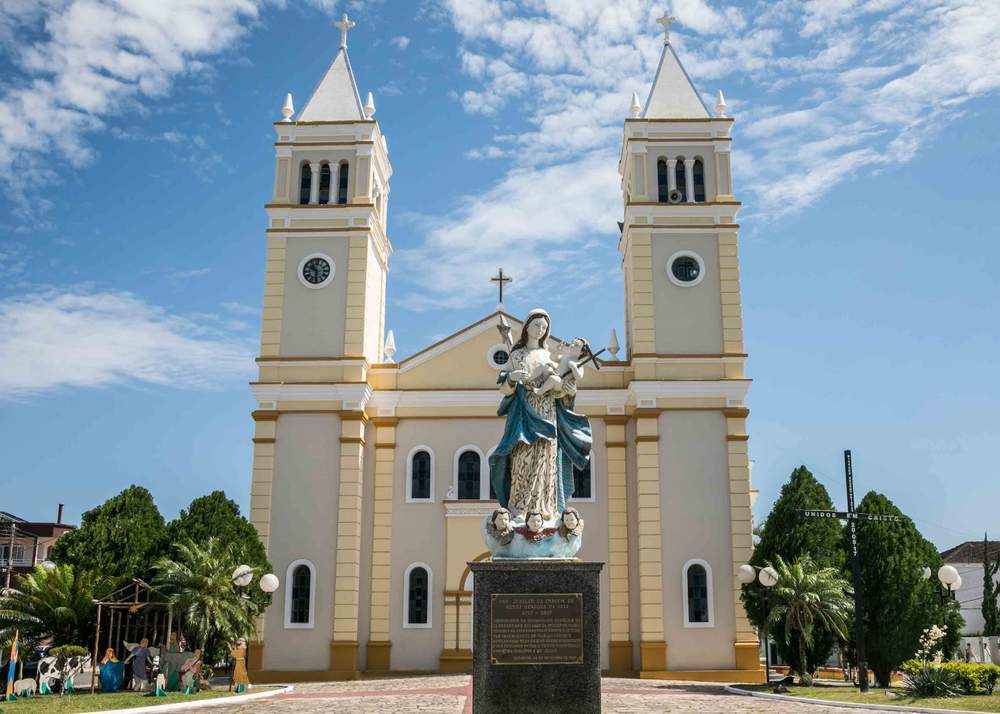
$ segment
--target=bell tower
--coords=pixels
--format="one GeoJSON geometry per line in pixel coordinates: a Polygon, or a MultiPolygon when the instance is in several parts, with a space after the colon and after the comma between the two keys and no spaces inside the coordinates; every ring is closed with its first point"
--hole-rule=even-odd
{"type": "MultiPolygon", "coordinates": [[[[296,118],[290,94],[283,109],[284,119],[275,123],[276,170],[272,200],[266,207],[268,218],[268,245],[261,347],[262,362],[294,357],[315,357],[363,360],[369,364],[382,361],[387,263],[391,248],[386,232],[386,214],[391,173],[387,144],[376,119],[372,94],[362,103],[347,52],[347,33],[355,25],[345,17],[335,24],[341,32],[341,44],[329,68],[296,118]]],[[[359,381],[364,378],[354,369],[346,381],[359,381]]]]}
{"type": "Polygon", "coordinates": [[[635,536],[639,541],[637,566],[630,565],[629,620],[611,624],[621,640],[638,635],[638,668],[644,673],[698,671],[706,666],[705,652],[715,651],[714,666],[742,670],[750,678],[758,669],[757,638],[741,606],[736,568],[751,557],[751,498],[744,399],[749,382],[744,378],[744,351],[736,220],[740,205],[733,196],[730,149],[732,124],[720,91],[713,116],[681,64],[669,37],[673,18],[666,14],[658,20],[663,29],[663,48],[653,84],[644,104],[635,94],[625,124],[619,167],[624,206],[619,248],[624,276],[628,357],[634,376],[630,388],[635,395],[636,471],[635,536]],[[687,590],[675,585],[703,578],[714,600],[707,619],[691,618],[687,590]]]}
{"type": "Polygon", "coordinates": [[[358,676],[361,623],[363,500],[369,432],[365,409],[371,397],[369,368],[382,360],[388,261],[392,248],[387,235],[387,206],[392,169],[371,92],[362,103],[347,51],[347,33],[356,25],[344,15],[335,25],[342,39],[330,65],[299,114],[289,94],[275,127],[275,171],[272,197],[267,206],[267,254],[258,381],[251,386],[256,405],[250,518],[273,563],[290,564],[260,628],[261,641],[251,644],[250,671],[281,670],[288,661],[286,630],[295,630],[296,662],[305,661],[329,680],[358,676]],[[296,593],[310,592],[310,609],[293,612],[281,608],[296,593]]]}

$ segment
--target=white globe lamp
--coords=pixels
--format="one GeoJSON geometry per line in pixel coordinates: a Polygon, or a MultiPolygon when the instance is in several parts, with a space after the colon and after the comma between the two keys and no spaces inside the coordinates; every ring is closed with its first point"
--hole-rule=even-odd
{"type": "Polygon", "coordinates": [[[778,583],[779,576],[776,570],[772,566],[767,566],[760,571],[758,578],[762,585],[768,588],[772,587],[778,583]]]}
{"type": "Polygon", "coordinates": [[[262,576],[259,583],[259,586],[262,591],[266,593],[272,593],[276,591],[279,586],[279,581],[276,575],[269,573],[262,576]]]}
{"type": "Polygon", "coordinates": [[[938,571],[937,575],[940,581],[947,589],[951,589],[951,587],[956,581],[960,581],[960,577],[956,568],[951,565],[943,565],[938,571]]]}
{"type": "Polygon", "coordinates": [[[233,584],[239,587],[246,587],[251,583],[253,576],[253,572],[251,567],[245,564],[237,567],[232,574],[232,580],[233,584]]]}
{"type": "Polygon", "coordinates": [[[750,584],[755,580],[757,576],[755,568],[752,565],[744,564],[738,567],[737,574],[738,579],[741,584],[750,584]]]}
{"type": "Polygon", "coordinates": [[[956,591],[960,589],[962,585],[962,579],[960,574],[955,581],[950,586],[951,591],[956,591]]]}

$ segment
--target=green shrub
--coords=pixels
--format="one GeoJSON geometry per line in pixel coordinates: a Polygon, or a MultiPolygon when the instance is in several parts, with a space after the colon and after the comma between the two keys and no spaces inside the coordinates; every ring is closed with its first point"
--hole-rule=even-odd
{"type": "Polygon", "coordinates": [[[48,652],[48,656],[56,657],[56,665],[60,670],[64,667],[67,660],[72,657],[81,656],[87,656],[91,653],[85,647],[74,645],[64,645],[51,648],[48,652]]]}
{"type": "MultiPolygon", "coordinates": [[[[917,682],[927,681],[929,687],[932,678],[924,673],[925,670],[939,670],[953,675],[962,694],[983,694],[992,695],[997,684],[1000,679],[1000,666],[988,663],[943,662],[939,667],[932,664],[925,665],[918,660],[912,659],[902,664],[899,669],[905,676],[905,682],[912,678],[917,682]]],[[[903,686],[909,688],[908,683],[903,686]]]]}
{"type": "Polygon", "coordinates": [[[950,697],[959,696],[964,693],[958,673],[951,669],[929,665],[922,666],[914,672],[905,674],[903,688],[908,694],[917,697],[950,697]]]}

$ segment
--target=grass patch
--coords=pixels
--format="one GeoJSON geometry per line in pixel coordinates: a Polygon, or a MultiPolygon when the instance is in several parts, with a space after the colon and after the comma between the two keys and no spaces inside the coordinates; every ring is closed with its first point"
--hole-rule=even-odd
{"type": "Polygon", "coordinates": [[[29,713],[38,714],[74,714],[78,712],[91,712],[116,709],[123,709],[211,699],[233,696],[226,688],[187,695],[177,692],[170,692],[164,697],[149,696],[141,692],[96,693],[82,692],[61,696],[57,695],[36,696],[21,698],[14,702],[0,701],[0,709],[9,714],[29,713]]]}
{"type": "MultiPolygon", "coordinates": [[[[971,695],[949,698],[937,698],[933,697],[923,698],[907,696],[902,690],[894,688],[889,690],[872,688],[868,694],[861,694],[859,690],[853,687],[841,686],[825,686],[819,685],[809,687],[791,686],[786,696],[801,697],[820,700],[883,705],[908,706],[986,712],[1000,712],[1000,694],[988,695],[971,695]]],[[[770,693],[774,685],[769,686],[761,685],[740,686],[741,689],[770,693]]]]}

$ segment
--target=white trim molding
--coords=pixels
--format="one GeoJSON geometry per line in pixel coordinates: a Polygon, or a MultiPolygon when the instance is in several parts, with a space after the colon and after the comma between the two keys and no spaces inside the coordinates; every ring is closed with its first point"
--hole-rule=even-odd
{"type": "Polygon", "coordinates": [[[433,503],[435,499],[435,454],[433,449],[426,445],[418,445],[411,449],[406,458],[406,468],[405,499],[406,503],[433,503]],[[430,496],[427,498],[414,498],[412,495],[412,471],[413,457],[420,451],[426,451],[430,458],[430,496]]]}
{"type": "Polygon", "coordinates": [[[682,588],[683,622],[684,628],[711,628],[715,626],[714,619],[714,597],[712,568],[706,560],[698,558],[693,558],[685,562],[682,568],[682,588]],[[690,622],[689,617],[688,590],[688,574],[689,568],[694,565],[698,565],[704,568],[706,576],[707,600],[708,622],[690,622]]]}
{"type": "Polygon", "coordinates": [[[404,629],[427,629],[432,628],[433,612],[433,606],[434,602],[433,595],[434,591],[433,586],[433,572],[430,566],[422,562],[414,562],[409,565],[404,572],[403,579],[403,614],[402,625],[404,629]],[[423,568],[427,574],[427,623],[409,623],[409,603],[410,575],[413,569],[418,567],[423,568]]]}
{"type": "Polygon", "coordinates": [[[286,577],[284,583],[284,629],[313,629],[315,624],[316,583],[317,579],[316,568],[311,561],[304,559],[298,559],[289,564],[286,570],[286,577]],[[308,621],[304,623],[291,623],[292,590],[294,570],[301,565],[306,566],[310,572],[309,607],[308,621]]]}
{"type": "Polygon", "coordinates": [[[320,289],[325,287],[333,281],[336,273],[336,263],[331,257],[323,253],[311,253],[302,258],[297,269],[297,276],[300,282],[306,287],[310,289],[320,289]],[[326,261],[330,269],[329,275],[322,282],[315,284],[308,282],[303,275],[303,269],[307,262],[317,258],[326,261]]]}
{"type": "Polygon", "coordinates": [[[489,500],[489,494],[488,461],[482,450],[477,446],[473,444],[467,444],[457,449],[453,459],[453,475],[452,484],[454,491],[454,498],[457,500],[469,500],[467,499],[459,499],[459,483],[458,479],[459,469],[459,459],[464,452],[472,451],[479,455],[480,463],[480,500],[489,500]]]}
{"type": "Polygon", "coordinates": [[[706,274],[706,270],[704,261],[698,253],[688,250],[682,250],[674,253],[666,260],[666,271],[668,279],[675,285],[687,288],[696,286],[702,282],[706,274]],[[694,259],[698,263],[699,269],[699,274],[694,280],[686,282],[678,279],[673,273],[672,267],[676,259],[687,257],[694,259]]]}

